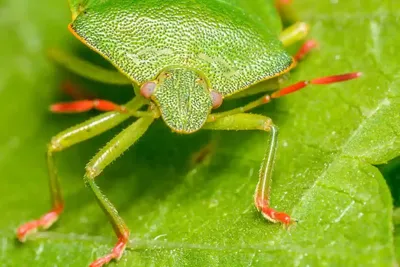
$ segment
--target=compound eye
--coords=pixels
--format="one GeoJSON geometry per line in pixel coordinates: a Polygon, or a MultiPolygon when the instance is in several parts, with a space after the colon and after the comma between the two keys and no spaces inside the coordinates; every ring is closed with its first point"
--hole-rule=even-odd
{"type": "Polygon", "coordinates": [[[155,90],[156,86],[156,83],[154,82],[147,82],[143,84],[140,89],[140,94],[146,98],[150,98],[153,94],[155,90]]]}
{"type": "Polygon", "coordinates": [[[210,96],[211,94],[212,104],[212,108],[215,109],[221,106],[223,101],[223,98],[221,94],[215,91],[211,91],[210,96]]]}

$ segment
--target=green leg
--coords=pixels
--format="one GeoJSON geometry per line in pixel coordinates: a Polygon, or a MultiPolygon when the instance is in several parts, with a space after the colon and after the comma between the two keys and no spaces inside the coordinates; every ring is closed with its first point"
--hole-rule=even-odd
{"type": "Polygon", "coordinates": [[[299,20],[296,13],[291,4],[292,0],[275,0],[276,6],[281,17],[281,19],[284,25],[292,24],[293,23],[299,20]]]}
{"type": "Polygon", "coordinates": [[[90,266],[93,267],[100,267],[114,259],[118,260],[122,255],[129,238],[129,230],[125,223],[109,200],[103,195],[94,180],[103,170],[106,167],[139,139],[145,132],[154,120],[152,117],[144,117],[139,119],[131,125],[125,129],[102,148],[86,166],[86,173],[84,177],[85,181],[90,187],[95,195],[99,204],[107,216],[118,238],[118,242],[114,247],[111,253],[93,262],[90,266]]]}
{"type": "Polygon", "coordinates": [[[240,107],[223,112],[213,113],[208,116],[207,121],[208,122],[216,122],[225,117],[246,112],[257,107],[270,102],[272,100],[271,99],[270,95],[265,95],[260,98],[245,105],[240,107]]]}
{"type": "MultiPolygon", "coordinates": [[[[28,222],[19,227],[17,231],[17,238],[23,243],[29,235],[35,232],[39,229],[47,229],[56,221],[63,210],[64,204],[59,180],[54,162],[53,152],[61,151],[73,145],[91,138],[100,134],[114,127],[130,117],[128,114],[124,114],[117,112],[109,112],[97,116],[82,123],[72,127],[64,131],[53,137],[48,147],[47,154],[47,160],[49,175],[49,182],[52,205],[51,211],[47,213],[37,220],[28,222]]],[[[143,98],[135,98],[126,104],[126,107],[130,110],[138,110],[143,104],[143,98]]]]}
{"type": "Polygon", "coordinates": [[[272,99],[277,98],[283,96],[278,94],[283,90],[286,90],[287,87],[284,88],[275,92],[270,95],[268,94],[261,97],[256,100],[249,103],[243,106],[236,108],[223,112],[213,113],[208,116],[207,121],[208,122],[214,122],[224,117],[242,113],[244,113],[262,105],[269,103],[272,99]]]}
{"type": "Polygon", "coordinates": [[[309,26],[307,23],[303,22],[295,22],[295,23],[284,29],[281,33],[279,37],[280,40],[283,44],[286,47],[290,46],[295,43],[304,40],[307,36],[309,32],[309,26]]]}
{"type": "Polygon", "coordinates": [[[269,203],[272,174],[276,153],[277,146],[278,128],[273,124],[271,119],[262,115],[241,113],[238,114],[222,117],[213,122],[206,123],[203,129],[218,130],[260,130],[272,133],[271,134],[270,141],[264,158],[261,165],[259,180],[255,190],[254,201],[256,207],[266,219],[272,222],[280,222],[288,226],[292,221],[289,215],[285,213],[277,211],[270,207],[269,203]]]}
{"type": "Polygon", "coordinates": [[[83,77],[96,81],[109,84],[123,85],[127,85],[132,84],[131,80],[121,74],[120,72],[106,69],[98,66],[74,56],[60,50],[56,49],[51,49],[48,53],[51,58],[58,63],[63,66],[67,69],[83,77]]]}
{"type": "MultiPolygon", "coordinates": [[[[305,40],[309,32],[309,25],[304,22],[298,22],[297,19],[293,22],[291,22],[291,25],[283,30],[280,35],[279,38],[282,43],[285,47],[291,46],[291,45],[301,41],[305,40]]],[[[303,44],[298,51],[294,56],[294,61],[299,61],[307,54],[313,49],[318,46],[317,42],[313,40],[306,40],[303,44]]],[[[283,4],[285,7],[290,5],[288,4],[283,4]]],[[[282,0],[279,2],[288,2],[282,0]]]]}

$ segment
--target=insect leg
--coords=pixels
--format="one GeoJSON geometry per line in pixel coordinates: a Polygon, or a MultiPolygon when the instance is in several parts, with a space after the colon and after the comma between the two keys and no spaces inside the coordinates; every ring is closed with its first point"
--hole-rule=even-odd
{"type": "Polygon", "coordinates": [[[283,45],[286,47],[290,46],[298,42],[303,40],[307,37],[309,30],[309,26],[307,23],[303,22],[297,22],[293,24],[286,28],[280,33],[279,38],[283,45]]]}
{"type": "Polygon", "coordinates": [[[85,182],[89,185],[95,195],[100,206],[107,216],[118,238],[118,240],[111,253],[94,261],[90,266],[93,267],[99,267],[109,262],[113,259],[118,260],[122,255],[126,245],[129,240],[129,230],[125,223],[109,200],[101,192],[94,179],[113,161],[117,158],[127,149],[135,143],[145,132],[154,120],[154,117],[144,117],[139,119],[121,132],[102,148],[86,166],[86,172],[84,178],[85,182]]]}
{"type": "MultiPolygon", "coordinates": [[[[47,160],[49,175],[49,183],[52,202],[52,207],[51,211],[47,213],[40,218],[26,223],[20,226],[17,230],[17,238],[23,243],[29,235],[35,232],[39,229],[47,229],[56,221],[63,210],[64,204],[59,180],[54,162],[53,152],[61,151],[69,147],[98,135],[114,127],[129,118],[129,114],[123,114],[119,112],[108,112],[95,117],[75,126],[72,127],[54,136],[48,146],[47,155],[47,160]]],[[[141,99],[136,98],[126,104],[126,106],[132,109],[139,109],[143,104],[141,99]]]]}
{"type": "Polygon", "coordinates": [[[291,24],[299,20],[297,14],[292,6],[292,0],[275,0],[275,5],[278,11],[281,18],[283,24],[286,25],[291,24]]]}
{"type": "Polygon", "coordinates": [[[48,53],[51,59],[52,59],[70,71],[75,73],[83,77],[96,81],[108,84],[125,85],[132,84],[132,81],[125,77],[120,72],[103,68],[89,62],[67,53],[61,50],[56,49],[52,49],[48,51],[48,53]]]}
{"type": "Polygon", "coordinates": [[[288,226],[293,220],[285,213],[277,211],[270,207],[269,201],[272,176],[277,146],[278,128],[273,124],[271,119],[261,115],[253,114],[239,113],[239,114],[227,116],[219,119],[214,122],[206,123],[203,129],[218,130],[260,130],[270,132],[271,136],[268,147],[261,165],[258,184],[257,184],[254,197],[254,202],[256,207],[266,219],[272,222],[280,222],[288,226]]]}
{"type": "MultiPolygon", "coordinates": [[[[309,25],[304,22],[295,22],[288,27],[283,30],[280,35],[279,38],[283,45],[287,47],[295,43],[305,40],[309,32],[309,25]]],[[[294,59],[297,61],[301,60],[305,55],[318,46],[318,43],[314,40],[306,40],[303,44],[296,54],[295,53],[294,59]]]]}
{"type": "Polygon", "coordinates": [[[298,61],[302,60],[305,55],[306,55],[312,50],[317,47],[318,47],[318,43],[314,40],[308,40],[304,42],[300,48],[296,53],[294,56],[294,58],[297,62],[298,61]]]}

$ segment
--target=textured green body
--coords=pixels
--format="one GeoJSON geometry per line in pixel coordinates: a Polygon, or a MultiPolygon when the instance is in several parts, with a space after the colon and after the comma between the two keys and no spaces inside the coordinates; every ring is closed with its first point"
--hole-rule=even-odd
{"type": "Polygon", "coordinates": [[[256,83],[276,76],[286,71],[292,66],[293,60],[284,50],[278,38],[278,34],[281,30],[280,18],[276,11],[272,0],[128,0],[90,1],[86,5],[78,7],[71,4],[74,20],[71,25],[72,30],[89,46],[107,58],[110,62],[131,79],[139,84],[155,79],[162,70],[171,66],[185,67],[196,70],[206,78],[210,88],[227,97],[256,83]],[[256,16],[248,14],[260,14],[256,16]]]}

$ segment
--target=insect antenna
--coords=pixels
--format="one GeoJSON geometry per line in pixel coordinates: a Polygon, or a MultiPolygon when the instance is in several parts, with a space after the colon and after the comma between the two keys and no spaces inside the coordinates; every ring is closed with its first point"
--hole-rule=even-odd
{"type": "Polygon", "coordinates": [[[354,73],[349,73],[337,75],[322,77],[309,80],[300,81],[287,87],[281,89],[271,94],[270,98],[278,98],[283,96],[297,91],[305,87],[310,84],[320,85],[324,84],[328,84],[346,81],[360,77],[363,74],[360,72],[352,72],[354,73]]]}

